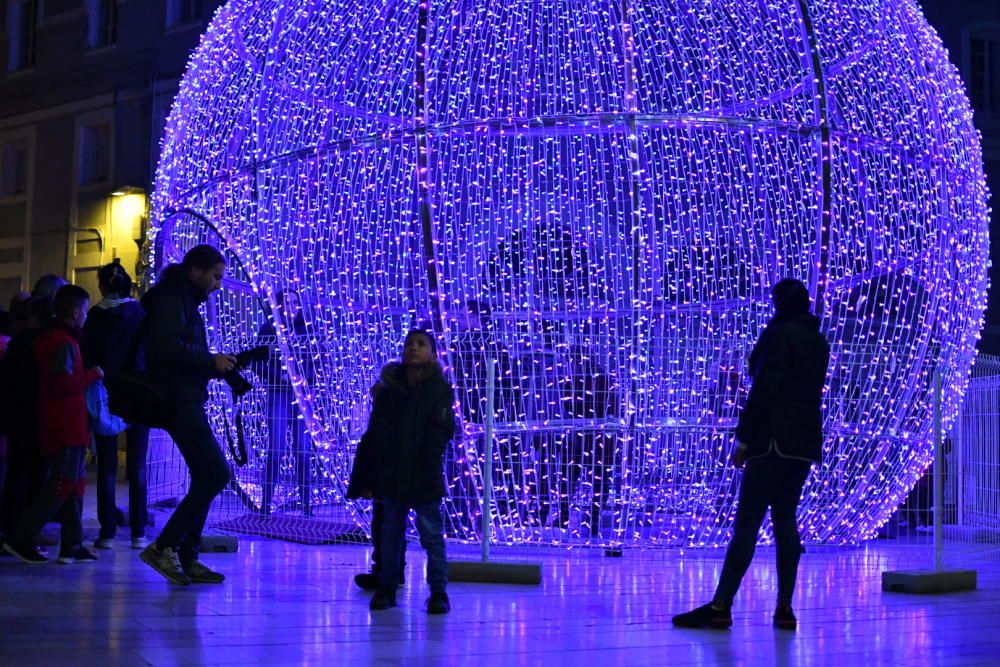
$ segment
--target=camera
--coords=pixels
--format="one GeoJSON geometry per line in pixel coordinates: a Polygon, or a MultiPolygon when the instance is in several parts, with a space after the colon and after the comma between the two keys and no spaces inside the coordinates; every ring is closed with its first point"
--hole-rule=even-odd
{"type": "Polygon", "coordinates": [[[230,388],[235,398],[240,398],[252,390],[253,386],[239,371],[254,362],[266,361],[269,353],[268,347],[264,346],[257,346],[240,352],[235,355],[237,361],[236,366],[233,370],[225,374],[222,378],[230,388]]]}

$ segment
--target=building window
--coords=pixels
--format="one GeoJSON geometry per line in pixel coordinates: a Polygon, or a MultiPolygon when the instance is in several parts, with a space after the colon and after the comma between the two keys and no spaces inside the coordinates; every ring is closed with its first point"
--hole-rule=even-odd
{"type": "Polygon", "coordinates": [[[22,0],[8,3],[7,20],[8,54],[8,71],[13,72],[32,67],[35,63],[36,29],[37,8],[35,0],[22,0]]]}
{"type": "Polygon", "coordinates": [[[116,42],[117,14],[117,0],[87,0],[88,25],[87,44],[88,49],[96,49],[111,46],[116,42]]]}
{"type": "Polygon", "coordinates": [[[80,152],[80,184],[85,185],[108,182],[110,174],[111,142],[111,126],[109,122],[95,124],[81,127],[80,152]]]}
{"type": "Polygon", "coordinates": [[[970,37],[969,48],[969,93],[974,111],[1000,113],[1000,32],[990,34],[974,34],[970,37]]]}
{"type": "Polygon", "coordinates": [[[26,139],[3,144],[0,148],[0,197],[13,197],[25,194],[27,190],[28,176],[28,145],[26,139]]]}
{"type": "Polygon", "coordinates": [[[166,27],[171,28],[199,21],[202,13],[202,0],[167,0],[166,13],[166,27]]]}

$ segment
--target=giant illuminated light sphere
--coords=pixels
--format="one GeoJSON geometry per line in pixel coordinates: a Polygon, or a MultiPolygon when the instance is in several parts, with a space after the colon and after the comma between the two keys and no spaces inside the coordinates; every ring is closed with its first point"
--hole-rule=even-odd
{"type": "MultiPolygon", "coordinates": [[[[728,538],[738,477],[728,464],[733,424],[747,392],[745,358],[771,314],[769,286],[784,276],[808,283],[833,350],[826,400],[826,458],[809,479],[799,516],[805,540],[840,543],[870,537],[894,510],[929,462],[932,444],[932,376],[942,372],[945,424],[956,412],[973,358],[987,292],[987,199],[978,138],[957,72],[914,0],[701,0],[687,3],[662,0],[231,0],[218,12],[192,59],[165,129],[153,208],[153,264],[175,260],[195,241],[216,241],[230,256],[234,280],[207,312],[219,349],[249,345],[283,289],[301,293],[308,336],[279,325],[277,340],[309,430],[316,501],[367,526],[366,505],[344,502],[346,480],[380,366],[398,355],[407,328],[427,321],[440,337],[465,435],[447,454],[449,535],[477,538],[485,457],[485,356],[497,357],[493,523],[496,540],[716,546],[728,538]]],[[[258,386],[246,407],[252,451],[266,447],[266,420],[252,416],[267,392],[258,386]]],[[[260,461],[238,473],[247,498],[260,499],[260,461]]],[[[212,411],[221,436],[234,405],[221,393],[212,411]]],[[[284,474],[278,494],[295,496],[296,475],[284,474]]]]}

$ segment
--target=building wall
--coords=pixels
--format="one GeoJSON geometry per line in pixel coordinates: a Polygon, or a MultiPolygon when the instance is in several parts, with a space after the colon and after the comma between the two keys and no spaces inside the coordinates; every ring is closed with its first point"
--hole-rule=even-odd
{"type": "Polygon", "coordinates": [[[63,275],[97,295],[96,268],[117,258],[134,276],[142,234],[145,196],[134,194],[114,198],[110,194],[124,186],[147,194],[151,189],[160,133],[188,57],[221,0],[201,0],[190,22],[166,28],[167,4],[178,0],[118,0],[115,41],[110,46],[87,48],[89,10],[100,3],[90,0],[37,0],[35,63],[28,68],[10,72],[8,14],[20,0],[1,0],[0,13],[0,150],[10,142],[29,142],[28,179],[24,193],[0,197],[0,307],[17,288],[28,289],[40,275],[51,272],[63,275]],[[90,135],[88,128],[103,123],[109,128],[105,176],[85,184],[82,153],[90,135]]]}

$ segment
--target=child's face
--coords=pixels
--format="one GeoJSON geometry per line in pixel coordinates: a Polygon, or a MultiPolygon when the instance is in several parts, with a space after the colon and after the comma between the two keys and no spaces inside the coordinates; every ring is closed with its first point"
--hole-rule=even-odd
{"type": "Polygon", "coordinates": [[[414,334],[407,339],[404,349],[403,356],[404,363],[408,365],[417,366],[425,365],[430,363],[437,357],[426,335],[414,334]]]}
{"type": "Polygon", "coordinates": [[[74,309],[74,324],[77,329],[82,329],[85,324],[89,307],[89,301],[84,301],[82,304],[74,309]]]}

